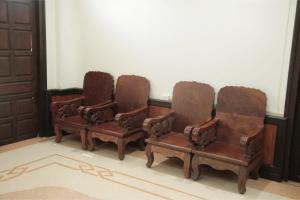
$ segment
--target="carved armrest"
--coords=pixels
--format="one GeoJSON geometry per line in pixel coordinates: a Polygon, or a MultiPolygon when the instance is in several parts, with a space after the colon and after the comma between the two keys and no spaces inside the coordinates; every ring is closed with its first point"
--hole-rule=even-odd
{"type": "Polygon", "coordinates": [[[184,130],[184,135],[187,139],[191,141],[192,132],[194,128],[198,128],[211,121],[213,119],[211,118],[205,122],[195,124],[191,125],[187,125],[184,130]]]}
{"type": "Polygon", "coordinates": [[[117,105],[116,101],[111,103],[108,103],[104,105],[102,104],[99,106],[89,106],[85,108],[81,114],[81,117],[86,120],[87,120],[87,122],[92,124],[97,123],[97,124],[102,123],[109,121],[111,121],[115,118],[113,118],[114,114],[114,110],[117,105]]]}
{"type": "Polygon", "coordinates": [[[246,136],[242,136],[240,139],[240,146],[244,149],[245,153],[245,155],[244,153],[245,158],[249,160],[259,152],[262,150],[263,144],[263,137],[264,127],[262,127],[258,129],[258,130],[251,134],[246,136]]]}
{"type": "Polygon", "coordinates": [[[85,119],[84,118],[85,109],[90,108],[96,107],[100,107],[110,103],[112,103],[112,102],[111,100],[107,100],[107,101],[94,105],[90,106],[79,106],[78,108],[78,112],[81,117],[81,118],[85,119]]]}
{"type": "Polygon", "coordinates": [[[217,131],[218,119],[213,119],[201,125],[194,126],[187,126],[185,129],[184,133],[186,136],[191,142],[193,144],[199,148],[203,148],[216,140],[217,131]]]}
{"type": "Polygon", "coordinates": [[[54,117],[54,119],[63,119],[66,117],[72,116],[78,114],[78,110],[77,112],[78,107],[82,105],[84,98],[83,96],[69,100],[63,101],[58,101],[52,102],[51,106],[51,110],[54,117]]]}
{"type": "Polygon", "coordinates": [[[122,128],[128,131],[136,128],[142,127],[143,123],[144,120],[146,119],[148,111],[148,107],[146,106],[141,108],[125,113],[118,113],[115,117],[115,119],[122,128]]]}
{"type": "Polygon", "coordinates": [[[144,131],[145,131],[150,135],[148,136],[156,138],[162,135],[171,131],[173,122],[175,119],[175,113],[176,112],[172,111],[167,114],[167,115],[155,117],[156,118],[148,118],[144,120],[143,127],[144,131]]]}

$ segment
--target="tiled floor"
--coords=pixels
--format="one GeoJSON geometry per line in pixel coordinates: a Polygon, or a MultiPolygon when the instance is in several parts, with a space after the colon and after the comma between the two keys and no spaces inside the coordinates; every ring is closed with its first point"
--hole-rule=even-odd
{"type": "Polygon", "coordinates": [[[296,199],[300,199],[300,183],[290,182],[282,182],[280,183],[264,179],[254,180],[249,179],[247,183],[247,191],[245,195],[238,194],[236,190],[236,177],[230,173],[219,172],[208,168],[204,170],[202,178],[197,182],[183,178],[181,161],[174,159],[167,159],[162,156],[156,156],[155,163],[151,169],[145,167],[145,157],[144,152],[129,148],[124,161],[118,161],[115,145],[101,144],[94,152],[82,151],[77,137],[71,136],[67,136],[61,144],[56,144],[52,138],[36,138],[0,147],[0,199],[22,199],[22,197],[29,199],[33,198],[38,199],[74,199],[74,196],[80,199],[115,199],[119,198],[126,199],[157,199],[249,199],[283,199],[287,198],[296,199]],[[59,195],[52,195],[56,193],[59,195]]]}

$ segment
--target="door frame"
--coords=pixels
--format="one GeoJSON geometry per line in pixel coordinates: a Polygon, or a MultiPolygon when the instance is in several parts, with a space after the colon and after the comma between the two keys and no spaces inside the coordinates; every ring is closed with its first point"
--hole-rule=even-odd
{"type": "Polygon", "coordinates": [[[285,109],[284,116],[288,118],[286,133],[286,144],[284,164],[284,168],[283,179],[288,181],[290,170],[290,164],[292,145],[292,138],[293,140],[295,122],[296,112],[295,114],[297,103],[298,89],[300,77],[299,75],[300,71],[300,60],[297,61],[297,57],[300,58],[300,0],[297,0],[296,17],[295,15],[294,29],[290,61],[287,90],[286,96],[285,109]]]}
{"type": "Polygon", "coordinates": [[[37,54],[37,65],[38,71],[37,75],[38,83],[38,89],[37,87],[38,93],[38,135],[41,136],[45,136],[46,134],[46,123],[48,110],[47,112],[47,106],[46,96],[47,90],[47,68],[46,45],[46,27],[45,4],[45,0],[36,0],[38,1],[33,0],[35,4],[37,12],[36,14],[37,28],[37,41],[38,45],[37,54]]]}

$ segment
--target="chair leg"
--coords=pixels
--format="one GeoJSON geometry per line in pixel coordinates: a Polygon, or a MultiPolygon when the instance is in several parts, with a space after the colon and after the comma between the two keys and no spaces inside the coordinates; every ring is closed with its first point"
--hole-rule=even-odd
{"type": "Polygon", "coordinates": [[[184,175],[186,178],[190,178],[190,170],[191,158],[191,154],[189,153],[185,153],[184,160],[184,166],[183,164],[184,171],[184,175]]]}
{"type": "Polygon", "coordinates": [[[87,149],[87,145],[86,136],[87,138],[86,134],[86,130],[80,130],[81,143],[82,149],[86,150],[87,149]]]}
{"type": "Polygon", "coordinates": [[[54,127],[55,135],[56,135],[55,139],[56,143],[60,143],[62,138],[62,131],[59,125],[55,125],[54,127]]]}
{"type": "Polygon", "coordinates": [[[145,151],[147,158],[148,161],[147,161],[146,165],[149,169],[152,165],[154,160],[154,156],[152,151],[151,150],[151,145],[149,144],[147,144],[145,151]]]}
{"type": "Polygon", "coordinates": [[[95,141],[95,140],[96,139],[92,138],[92,133],[88,132],[87,135],[87,146],[88,150],[93,151],[95,148],[95,144],[96,146],[95,141]]]}
{"type": "Polygon", "coordinates": [[[192,164],[191,169],[191,178],[196,181],[199,180],[199,179],[201,175],[201,165],[198,164],[198,156],[196,155],[194,155],[192,159],[191,166],[192,164]]]}
{"type": "Polygon", "coordinates": [[[248,173],[247,174],[247,169],[245,167],[241,167],[239,171],[238,180],[238,190],[240,194],[244,194],[246,191],[246,184],[248,173]]]}
{"type": "Polygon", "coordinates": [[[123,160],[125,156],[125,144],[123,140],[124,139],[119,139],[117,140],[118,152],[118,156],[120,160],[123,160]]]}

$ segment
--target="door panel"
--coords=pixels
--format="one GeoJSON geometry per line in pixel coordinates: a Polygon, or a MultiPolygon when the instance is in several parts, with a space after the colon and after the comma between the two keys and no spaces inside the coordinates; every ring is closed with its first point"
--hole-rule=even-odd
{"type": "Polygon", "coordinates": [[[9,48],[8,32],[8,30],[4,29],[0,29],[0,49],[3,50],[8,50],[9,48]]]}
{"type": "Polygon", "coordinates": [[[23,31],[15,30],[13,33],[13,39],[12,37],[13,43],[13,48],[16,50],[27,50],[31,51],[31,35],[31,31],[23,31]]]}
{"type": "Polygon", "coordinates": [[[36,12],[35,0],[0,0],[0,145],[36,136],[37,134],[37,88],[37,58],[36,53],[37,49],[36,36],[36,24],[35,20],[36,12]]]}
{"type": "Polygon", "coordinates": [[[13,130],[12,127],[13,123],[11,122],[9,123],[0,124],[0,132],[1,132],[0,136],[0,140],[7,139],[9,139],[13,133],[12,134],[13,130]]]}
{"type": "Polygon", "coordinates": [[[30,5],[21,3],[14,3],[12,4],[14,11],[15,9],[14,16],[14,23],[17,24],[17,23],[24,24],[30,24],[31,22],[31,17],[30,5]]]}
{"type": "Polygon", "coordinates": [[[32,93],[32,83],[30,82],[26,82],[28,83],[14,83],[4,84],[0,84],[0,95],[11,95],[16,94],[25,93],[27,92],[32,93]]]}
{"type": "Polygon", "coordinates": [[[11,102],[1,102],[0,105],[0,118],[2,118],[9,117],[12,113],[12,109],[11,102]]]}
{"type": "Polygon", "coordinates": [[[34,131],[34,127],[33,126],[34,122],[33,119],[25,119],[23,120],[19,120],[17,123],[17,134],[19,135],[23,135],[30,134],[34,131]]]}
{"type": "Polygon", "coordinates": [[[7,77],[10,76],[10,62],[9,57],[5,56],[7,57],[1,56],[0,59],[0,80],[2,76],[3,77],[7,77]]]}
{"type": "Polygon", "coordinates": [[[0,22],[7,22],[8,20],[7,4],[7,2],[1,1],[0,1],[0,22]]]}
{"type": "Polygon", "coordinates": [[[25,99],[17,100],[16,103],[16,110],[17,114],[29,114],[34,112],[34,100],[30,98],[31,99],[25,99]]]}

